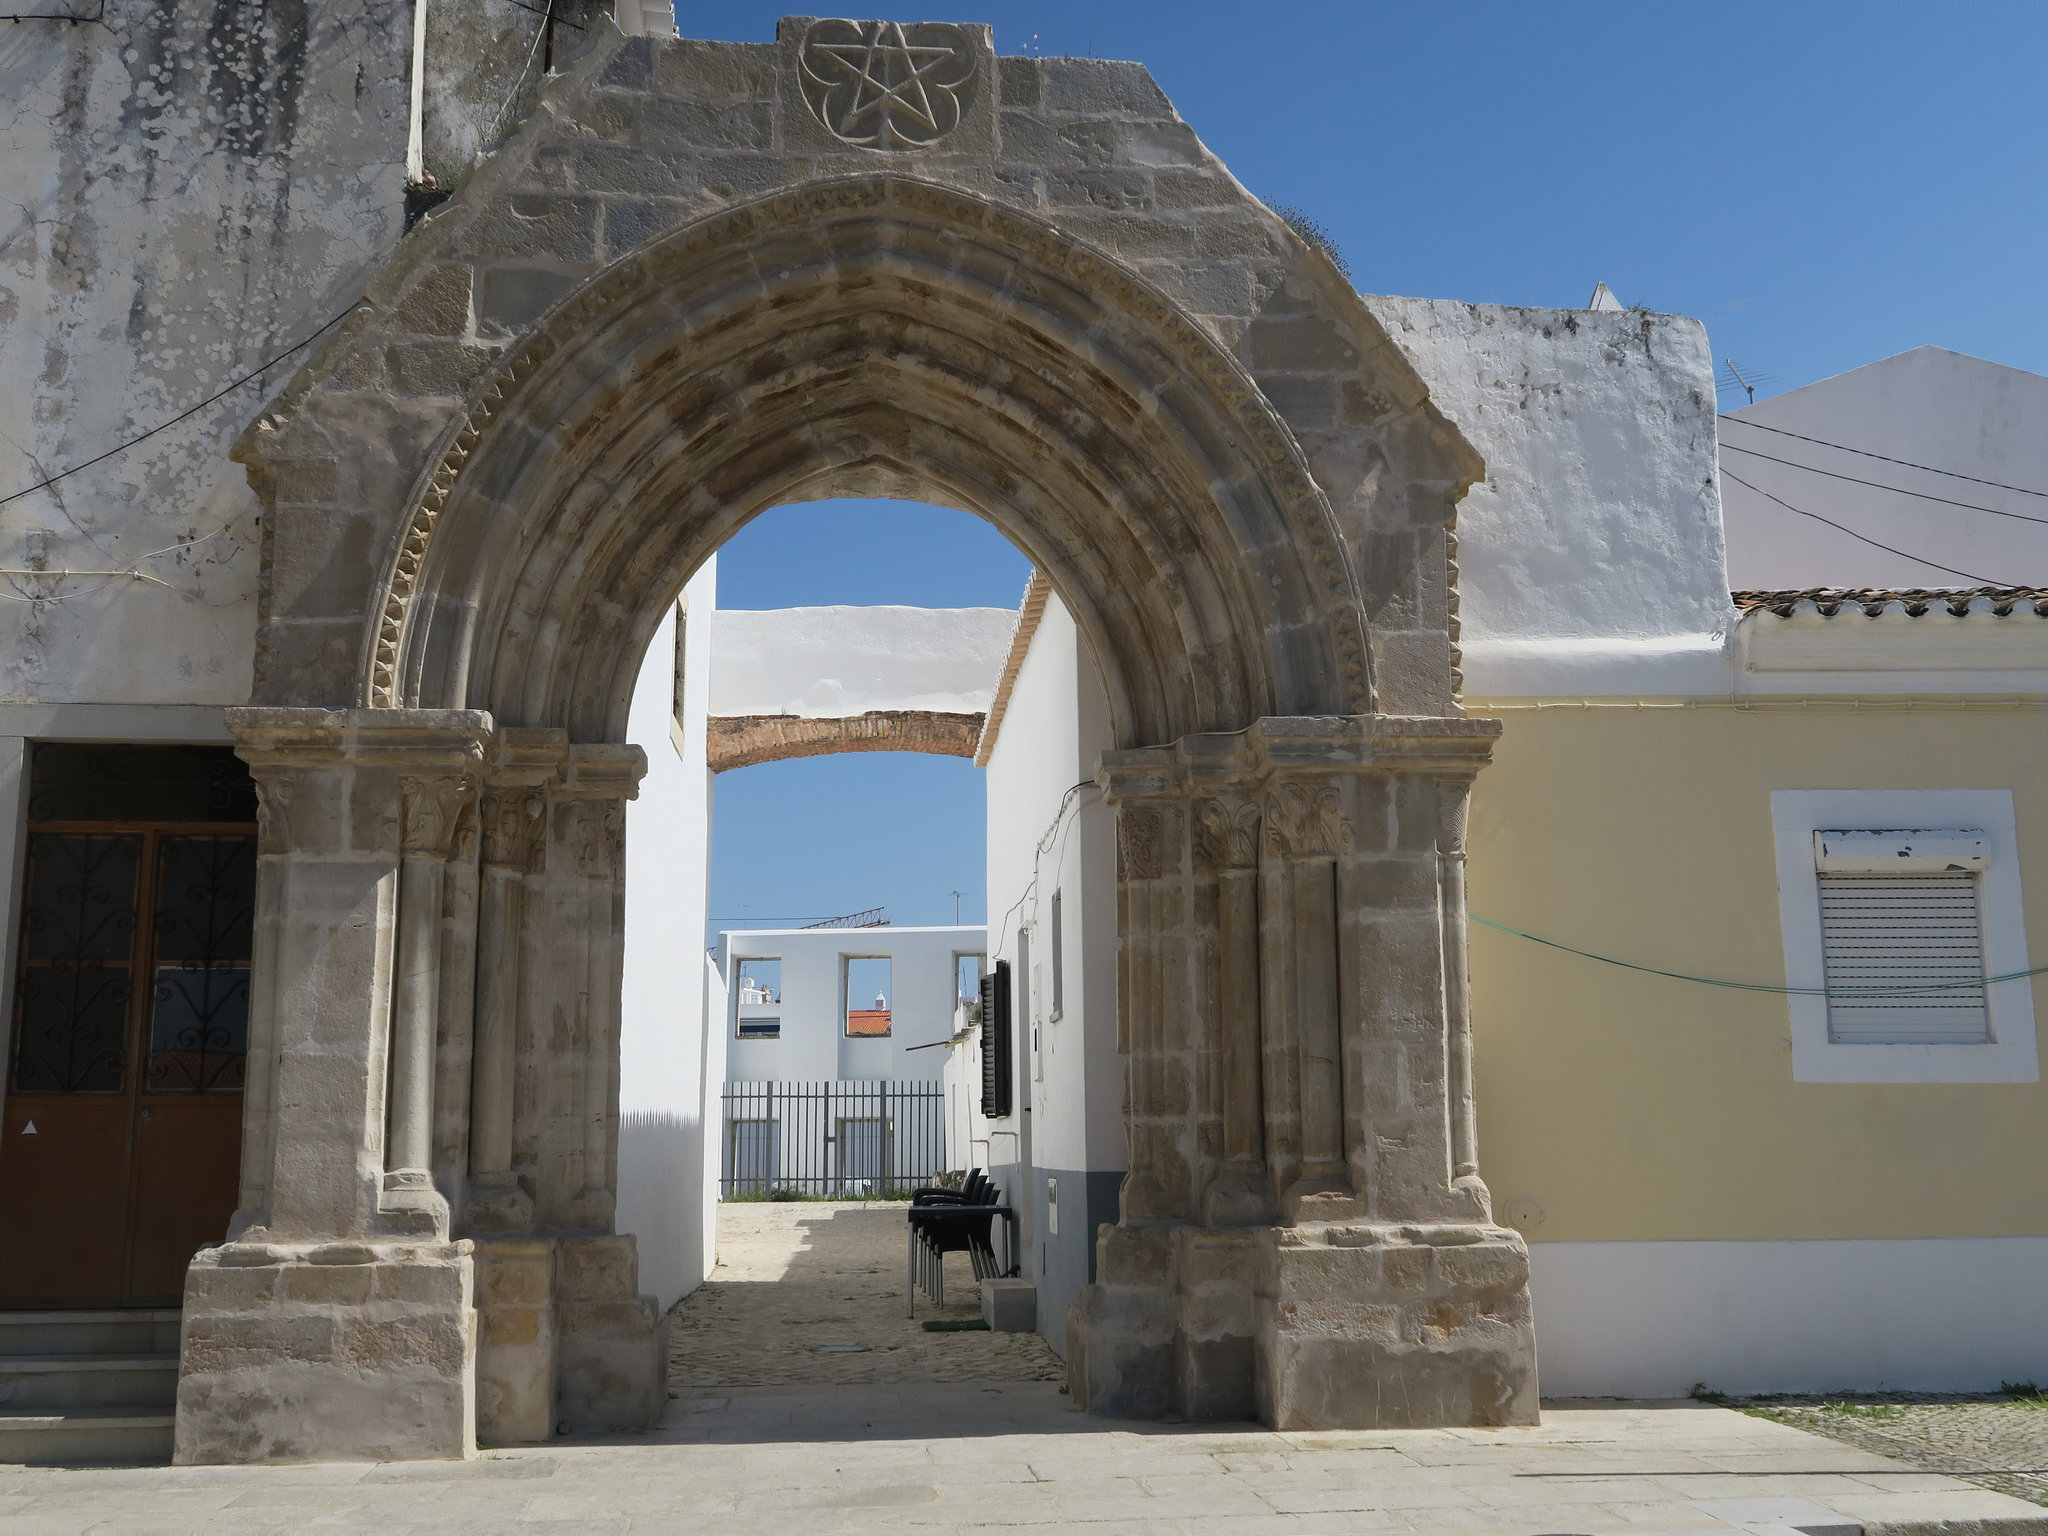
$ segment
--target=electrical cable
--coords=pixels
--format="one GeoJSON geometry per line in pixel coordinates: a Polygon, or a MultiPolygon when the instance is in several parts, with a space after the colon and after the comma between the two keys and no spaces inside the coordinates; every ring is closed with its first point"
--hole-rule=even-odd
{"type": "Polygon", "coordinates": [[[23,568],[0,568],[0,576],[12,588],[16,579],[39,580],[106,578],[94,586],[56,595],[24,593],[17,588],[10,592],[0,592],[0,599],[34,603],[59,603],[95,593],[124,579],[138,580],[160,586],[192,601],[211,607],[233,607],[247,600],[246,594],[227,603],[210,603],[193,592],[138,569],[143,562],[169,554],[186,552],[226,532],[235,525],[233,519],[206,534],[140,555],[130,566],[116,570],[84,571],[23,568]]]}
{"type": "Polygon", "coordinates": [[[584,26],[565,17],[555,14],[551,8],[544,8],[527,3],[527,0],[509,0],[509,2],[519,8],[544,17],[549,20],[572,28],[579,31],[587,30],[584,26]]]}
{"type": "Polygon", "coordinates": [[[1975,989],[2048,973],[2048,966],[1950,983],[1929,983],[1905,987],[1797,987],[1716,979],[1651,967],[1609,957],[1549,940],[1468,912],[1468,921],[1554,949],[1605,964],[1642,973],[1726,989],[1791,996],[1852,997],[1912,997],[1938,992],[1975,989]]]}
{"type": "Polygon", "coordinates": [[[1800,516],[1811,518],[1881,550],[1986,585],[2004,585],[1996,579],[1941,564],[1879,542],[1824,516],[1806,511],[1769,492],[1755,486],[1728,471],[1724,466],[1722,476],[1800,516]]]}
{"type": "Polygon", "coordinates": [[[1017,902],[1005,911],[996,941],[989,949],[990,954],[1000,953],[1009,924],[1009,920],[1034,894],[1038,878],[1037,862],[1049,849],[1069,809],[1083,790],[1097,786],[1092,779],[1079,782],[1066,791],[1054,817],[1035,847],[1033,875],[1017,902]]]}
{"type": "MultiPolygon", "coordinates": [[[[1732,451],[1815,474],[1943,505],[1982,512],[2013,519],[2048,525],[2048,518],[1968,503],[1861,478],[1781,458],[1724,442],[1720,446],[1723,451],[1732,451]]],[[[2019,487],[2006,487],[2018,491],[2019,487]]]]}
{"type": "MultiPolygon", "coordinates": [[[[501,140],[506,118],[516,104],[534,60],[539,55],[548,30],[545,18],[543,24],[537,28],[532,44],[519,72],[493,123],[490,139],[494,145],[501,140]]],[[[538,13],[551,20],[551,12],[542,11],[538,13]]]]}
{"type": "Polygon", "coordinates": [[[0,506],[4,506],[107,460],[184,421],[265,373],[278,363],[309,346],[338,325],[363,302],[358,300],[298,343],[274,355],[258,366],[187,410],[93,458],[56,473],[35,484],[0,498],[0,506]]]}
{"type": "Polygon", "coordinates": [[[1719,419],[1849,453],[1945,476],[2038,497],[2048,498],[2048,492],[2009,484],[1861,449],[1721,412],[1719,419]]]}
{"type": "Polygon", "coordinates": [[[45,20],[65,22],[73,25],[90,24],[107,25],[104,21],[106,0],[102,0],[99,9],[94,15],[86,16],[68,12],[46,13],[29,13],[0,15],[0,20],[17,23],[25,21],[36,21],[45,20]]]}

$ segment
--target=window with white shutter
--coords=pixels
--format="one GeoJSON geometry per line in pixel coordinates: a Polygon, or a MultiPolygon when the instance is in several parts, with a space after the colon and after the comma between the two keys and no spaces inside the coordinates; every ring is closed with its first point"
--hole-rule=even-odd
{"type": "Polygon", "coordinates": [[[2011,790],[1851,790],[1774,790],[1771,794],[1794,1080],[1846,1083],[2033,1082],[2039,1079],[2017,833],[2011,790]]]}
{"type": "Polygon", "coordinates": [[[1989,840],[1983,830],[1973,829],[1821,829],[1812,834],[1819,895],[1829,1040],[1839,1043],[1977,1043],[1989,1039],[1979,876],[1988,862],[1989,840]]]}

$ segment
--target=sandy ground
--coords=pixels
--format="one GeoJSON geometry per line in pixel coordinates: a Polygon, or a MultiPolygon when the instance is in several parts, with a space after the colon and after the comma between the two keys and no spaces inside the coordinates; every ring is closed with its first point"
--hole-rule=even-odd
{"type": "Polygon", "coordinates": [[[745,1386],[1057,1381],[1064,1378],[1062,1362],[1036,1333],[926,1332],[925,1319],[979,1317],[979,1294],[964,1254],[947,1256],[946,1307],[935,1307],[920,1294],[915,1321],[905,1316],[907,1207],[897,1203],[731,1202],[719,1208],[719,1263],[709,1281],[677,1305],[671,1317],[671,1390],[745,1386]]]}

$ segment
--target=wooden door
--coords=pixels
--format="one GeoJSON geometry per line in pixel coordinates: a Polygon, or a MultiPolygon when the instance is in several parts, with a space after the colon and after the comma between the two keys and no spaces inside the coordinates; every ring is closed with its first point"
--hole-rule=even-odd
{"type": "Polygon", "coordinates": [[[5,1114],[0,1116],[0,1308],[176,1305],[191,1254],[224,1235],[237,1195],[255,868],[255,827],[244,823],[32,821],[29,830],[5,1114]]]}

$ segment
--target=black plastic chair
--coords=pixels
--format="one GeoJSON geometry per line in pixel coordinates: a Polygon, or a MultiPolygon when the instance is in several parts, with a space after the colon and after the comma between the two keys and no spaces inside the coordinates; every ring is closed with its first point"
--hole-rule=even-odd
{"type": "Polygon", "coordinates": [[[1000,1190],[977,1169],[973,1169],[961,1191],[926,1188],[914,1191],[912,1208],[907,1212],[908,1238],[907,1315],[914,1318],[916,1290],[922,1288],[934,1305],[943,1305],[944,1254],[966,1251],[977,1281],[1015,1271],[1014,1258],[1007,1269],[1000,1267],[993,1247],[993,1226],[997,1216],[1006,1220],[1006,1252],[1014,1254],[1014,1210],[1000,1203],[1000,1190]]]}

